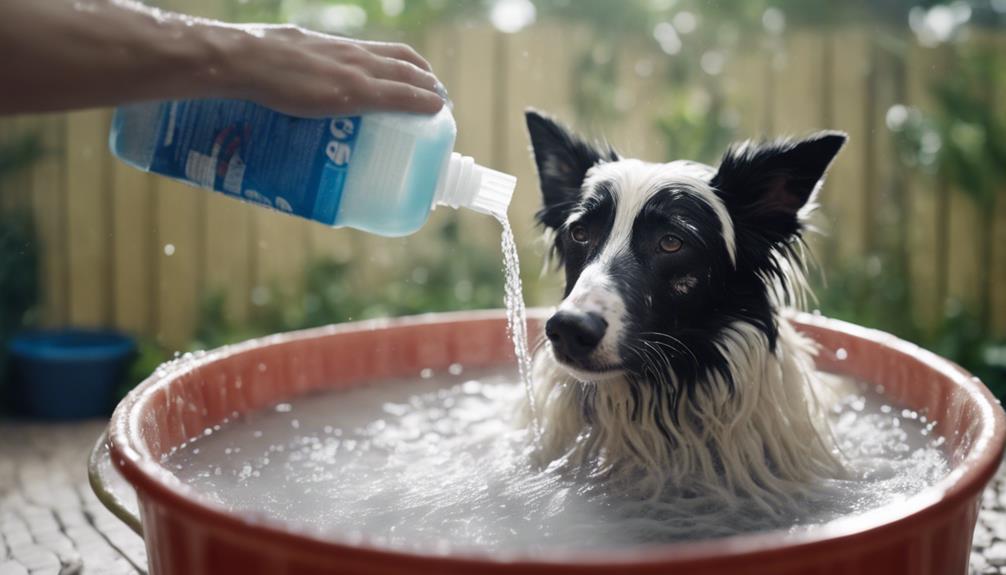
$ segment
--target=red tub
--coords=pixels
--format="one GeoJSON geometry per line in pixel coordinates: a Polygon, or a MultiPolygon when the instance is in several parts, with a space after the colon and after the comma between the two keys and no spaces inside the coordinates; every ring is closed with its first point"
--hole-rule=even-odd
{"type": "MultiPolygon", "coordinates": [[[[605,553],[577,552],[530,558],[410,553],[383,549],[364,540],[331,540],[305,535],[281,523],[227,511],[175,480],[159,463],[162,454],[234,414],[254,411],[310,391],[349,388],[376,379],[416,375],[424,368],[443,369],[456,362],[475,369],[513,361],[502,312],[429,315],[388,321],[353,323],[269,337],[209,352],[193,360],[163,367],[135,390],[116,409],[106,435],[92,455],[91,484],[109,508],[145,536],[152,575],[289,574],[332,574],[495,573],[501,574],[570,573],[656,573],[762,575],[812,574],[965,575],[982,490],[996,471],[1003,452],[1006,423],[1002,409],[981,382],[951,362],[882,332],[810,315],[795,315],[797,327],[822,344],[819,368],[882,384],[892,403],[926,411],[945,437],[952,471],[936,485],[904,501],[799,533],[771,532],[605,553]],[[139,519],[109,490],[109,459],[136,492],[139,519]]],[[[533,333],[544,314],[537,311],[531,320],[533,333]]]]}

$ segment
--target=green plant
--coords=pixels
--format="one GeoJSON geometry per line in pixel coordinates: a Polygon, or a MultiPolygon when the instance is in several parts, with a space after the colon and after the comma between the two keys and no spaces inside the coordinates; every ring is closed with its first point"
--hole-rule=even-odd
{"type": "Polygon", "coordinates": [[[827,281],[817,275],[813,286],[817,299],[818,307],[824,315],[883,330],[918,344],[956,362],[980,378],[999,398],[1006,399],[1006,341],[992,338],[978,316],[955,302],[950,307],[946,316],[935,329],[924,329],[916,322],[907,273],[894,259],[874,254],[863,261],[828,270],[827,281]]]}
{"type": "Polygon", "coordinates": [[[148,377],[162,364],[170,359],[169,354],[153,340],[146,338],[139,338],[136,343],[137,345],[136,356],[129,368],[124,380],[114,392],[116,401],[118,401],[137,385],[148,377]]]}
{"type": "Polygon", "coordinates": [[[718,85],[711,87],[696,87],[673,90],[666,99],[665,113],[657,119],[657,125],[664,138],[670,158],[692,160],[716,164],[719,156],[734,137],[736,129],[726,120],[729,112],[725,99],[718,85]]]}
{"type": "Polygon", "coordinates": [[[293,330],[353,320],[406,315],[430,312],[499,307],[503,300],[503,282],[499,254],[472,247],[460,240],[456,221],[452,218],[439,231],[428,250],[409,259],[409,265],[390,272],[393,276],[377,285],[361,285],[357,280],[358,270],[354,264],[325,259],[315,260],[305,267],[301,292],[290,294],[277,285],[268,286],[269,299],[256,307],[247,322],[240,323],[229,320],[226,313],[226,296],[221,292],[212,293],[203,299],[193,349],[205,349],[266,334],[293,330]]]}
{"type": "Polygon", "coordinates": [[[953,73],[941,76],[929,89],[933,103],[926,109],[897,105],[888,112],[888,124],[893,133],[902,163],[935,183],[934,188],[962,194],[973,202],[980,216],[979,283],[981,291],[976,309],[965,309],[956,301],[947,301],[945,318],[937,331],[923,343],[981,376],[1000,397],[1006,397],[1006,363],[1003,359],[1003,343],[994,339],[989,322],[993,289],[1000,289],[991,276],[996,204],[1006,201],[1006,121],[998,108],[994,87],[1005,80],[1002,54],[995,48],[979,42],[944,47],[943,55],[954,62],[953,73]]]}

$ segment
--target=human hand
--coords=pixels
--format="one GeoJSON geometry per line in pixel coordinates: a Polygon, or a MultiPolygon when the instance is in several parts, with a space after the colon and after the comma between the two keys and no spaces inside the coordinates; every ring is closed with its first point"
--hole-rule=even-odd
{"type": "Polygon", "coordinates": [[[348,115],[371,111],[396,111],[430,114],[437,113],[445,103],[446,93],[426,60],[406,44],[368,42],[327,35],[288,25],[280,26],[251,25],[230,28],[237,31],[236,40],[222,49],[224,72],[233,96],[254,101],[287,114],[304,117],[348,115]]]}

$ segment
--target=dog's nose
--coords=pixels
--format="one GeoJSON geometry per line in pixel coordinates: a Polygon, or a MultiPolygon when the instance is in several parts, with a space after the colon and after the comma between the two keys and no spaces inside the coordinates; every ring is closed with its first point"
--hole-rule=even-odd
{"type": "Polygon", "coordinates": [[[546,322],[545,332],[553,347],[559,354],[574,359],[584,359],[594,350],[603,338],[608,324],[600,315],[593,313],[582,313],[566,311],[559,311],[546,322]]]}

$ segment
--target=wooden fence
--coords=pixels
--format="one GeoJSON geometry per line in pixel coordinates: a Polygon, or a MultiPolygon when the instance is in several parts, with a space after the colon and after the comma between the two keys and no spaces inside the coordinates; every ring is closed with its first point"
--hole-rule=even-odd
{"type": "MultiPolygon", "coordinates": [[[[31,132],[39,136],[48,154],[31,168],[0,183],[3,209],[31,212],[40,236],[44,323],[112,326],[158,338],[169,346],[183,346],[194,331],[200,299],[212,289],[226,292],[229,317],[240,322],[252,313],[254,291],[271,285],[297,291],[303,266],[317,256],[357,261],[362,287],[369,281],[402,281],[404,265],[423,246],[426,229],[408,240],[386,240],[347,230],[334,230],[138,172],[111,158],[106,146],[110,110],[92,110],[68,114],[0,119],[0,139],[10,140],[31,132]]],[[[899,166],[884,118],[892,103],[930,106],[928,84],[939,74],[951,73],[951,63],[935,67],[937,51],[918,47],[906,37],[902,48],[889,49],[868,29],[841,29],[826,33],[796,30],[782,38],[781,51],[754,51],[727,64],[720,77],[730,101],[740,112],[739,136],[798,134],[830,126],[850,132],[850,143],[840,156],[821,198],[832,240],[816,245],[825,267],[857,261],[899,233],[905,234],[917,316],[931,326],[942,316],[948,297],[980,310],[983,302],[998,335],[1006,335],[1006,204],[998,201],[991,253],[983,260],[980,214],[971,201],[899,166]]],[[[457,149],[488,165],[518,175],[519,185],[511,215],[524,255],[525,275],[533,276],[541,264],[531,216],[538,204],[537,182],[529,155],[521,110],[532,105],[574,122],[575,63],[592,45],[587,31],[546,22],[514,35],[503,35],[483,25],[456,25],[414,41],[450,89],[459,126],[457,149]]],[[[653,160],[669,159],[655,122],[668,81],[658,73],[640,76],[636,63],[659,56],[643,45],[618,48],[618,91],[626,112],[594,129],[626,154],[653,160]]],[[[499,240],[497,227],[476,214],[458,214],[464,240],[494,249],[499,240]]],[[[431,229],[448,216],[438,209],[431,229]]],[[[543,301],[540,293],[530,293],[530,301],[543,301]]]]}

